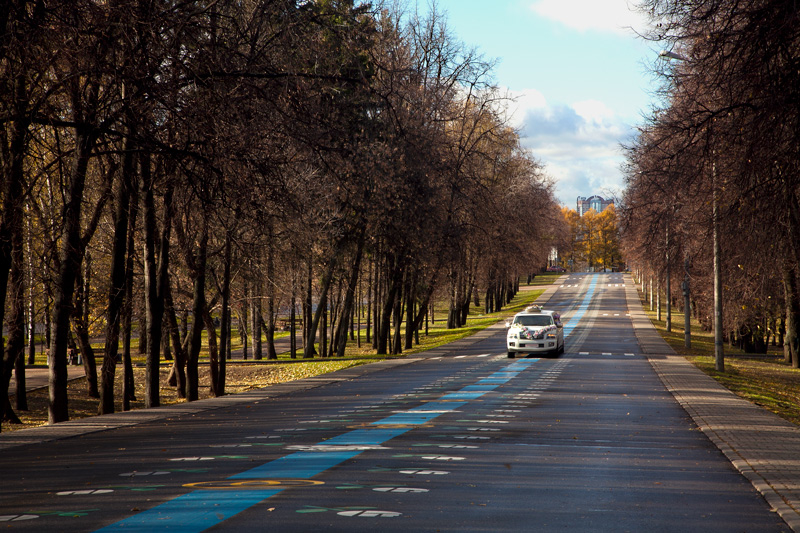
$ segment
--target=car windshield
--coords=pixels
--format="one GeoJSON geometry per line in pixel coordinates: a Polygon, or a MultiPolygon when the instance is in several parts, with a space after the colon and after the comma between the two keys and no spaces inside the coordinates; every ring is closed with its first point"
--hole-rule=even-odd
{"type": "Polygon", "coordinates": [[[528,326],[545,326],[552,325],[552,318],[548,315],[522,315],[516,317],[514,323],[519,325],[528,326]]]}

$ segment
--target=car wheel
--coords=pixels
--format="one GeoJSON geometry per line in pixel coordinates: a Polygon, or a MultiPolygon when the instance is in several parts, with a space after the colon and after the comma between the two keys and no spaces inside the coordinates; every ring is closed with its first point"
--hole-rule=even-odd
{"type": "Polygon", "coordinates": [[[508,351],[507,356],[509,358],[515,358],[515,352],[508,351]]]}

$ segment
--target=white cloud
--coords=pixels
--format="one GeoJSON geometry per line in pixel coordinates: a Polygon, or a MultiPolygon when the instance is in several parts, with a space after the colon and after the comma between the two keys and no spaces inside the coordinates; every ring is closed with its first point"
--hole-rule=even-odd
{"type": "Polygon", "coordinates": [[[576,113],[588,121],[597,124],[609,121],[613,121],[614,117],[614,111],[604,103],[596,100],[587,100],[572,104],[572,107],[575,109],[576,113]]]}
{"type": "Polygon", "coordinates": [[[532,11],[541,16],[558,22],[570,28],[582,31],[592,31],[611,32],[619,35],[632,36],[632,29],[641,31],[646,25],[646,18],[636,11],[634,2],[630,0],[536,0],[530,7],[532,11]]]}
{"type": "Polygon", "coordinates": [[[523,128],[526,114],[531,110],[536,109],[542,109],[547,107],[547,103],[545,98],[542,93],[534,89],[527,89],[517,92],[512,92],[508,95],[514,100],[508,105],[509,113],[509,121],[512,126],[516,128],[523,128]]]}
{"type": "Polygon", "coordinates": [[[557,197],[564,204],[574,209],[576,196],[605,195],[618,194],[622,187],[620,167],[624,159],[619,145],[631,139],[633,131],[615,111],[601,101],[590,100],[567,104],[550,104],[536,91],[524,91],[518,94],[514,123],[520,129],[521,143],[538,159],[544,163],[546,171],[555,179],[557,197]]]}

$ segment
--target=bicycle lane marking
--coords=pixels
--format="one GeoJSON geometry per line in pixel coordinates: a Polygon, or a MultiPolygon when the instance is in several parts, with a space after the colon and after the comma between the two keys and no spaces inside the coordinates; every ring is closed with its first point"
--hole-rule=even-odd
{"type": "Polygon", "coordinates": [[[564,335],[566,339],[578,325],[588,310],[590,304],[594,294],[595,289],[597,285],[597,277],[595,274],[583,299],[577,309],[576,314],[571,317],[569,323],[564,325],[564,335]]]}
{"type": "Polygon", "coordinates": [[[507,365],[490,375],[456,391],[448,392],[439,398],[403,412],[394,414],[359,428],[318,443],[328,451],[301,451],[290,454],[227,478],[228,488],[218,489],[224,482],[210,484],[214,488],[193,491],[97,530],[104,533],[139,531],[150,531],[166,528],[179,533],[193,533],[206,530],[281,492],[291,485],[300,485],[302,480],[307,480],[365,451],[352,448],[376,446],[405,433],[490,392],[516,377],[540,359],[525,359],[507,365]]]}

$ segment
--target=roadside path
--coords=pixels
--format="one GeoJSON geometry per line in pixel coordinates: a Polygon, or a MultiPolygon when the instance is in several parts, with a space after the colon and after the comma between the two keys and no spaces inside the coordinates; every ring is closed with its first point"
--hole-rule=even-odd
{"type": "Polygon", "coordinates": [[[800,532],[800,428],[749,401],[735,395],[674,351],[663,339],[646,316],[639,299],[636,285],[628,274],[625,282],[628,307],[640,347],[666,387],[704,433],[731,462],[734,467],[751,482],[772,507],[795,532],[800,532]]]}

